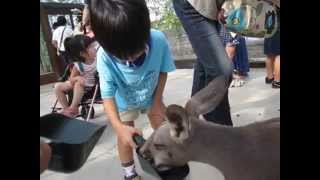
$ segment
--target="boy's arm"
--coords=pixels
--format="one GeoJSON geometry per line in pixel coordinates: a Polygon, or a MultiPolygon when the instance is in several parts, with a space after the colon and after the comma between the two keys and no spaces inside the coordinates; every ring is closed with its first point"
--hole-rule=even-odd
{"type": "Polygon", "coordinates": [[[142,135],[141,131],[133,127],[128,126],[122,123],[120,119],[118,111],[115,103],[114,98],[106,98],[108,99],[104,99],[103,103],[104,107],[104,110],[109,119],[110,122],[113,128],[114,128],[119,139],[121,141],[125,144],[128,144],[133,148],[137,147],[132,138],[134,134],[137,134],[142,135]]]}
{"type": "Polygon", "coordinates": [[[161,32],[160,38],[161,38],[160,42],[162,42],[164,46],[163,47],[163,51],[162,62],[160,66],[160,72],[158,80],[157,87],[154,93],[153,102],[148,114],[153,130],[154,129],[158,128],[163,121],[164,120],[164,116],[165,106],[162,101],[162,98],[165,86],[167,79],[167,73],[175,70],[175,66],[171,51],[167,40],[165,35],[161,32]]]}
{"type": "Polygon", "coordinates": [[[160,72],[159,78],[157,86],[154,97],[154,103],[162,103],[162,98],[165,86],[167,79],[167,72],[160,72]]]}
{"type": "Polygon", "coordinates": [[[103,99],[104,110],[109,119],[111,123],[111,124],[116,131],[121,128],[122,124],[120,120],[119,114],[117,109],[113,98],[103,99]]]}
{"type": "Polygon", "coordinates": [[[72,84],[76,81],[76,77],[80,75],[80,73],[76,68],[74,65],[71,71],[69,79],[68,79],[71,83],[72,84]]]}
{"type": "Polygon", "coordinates": [[[57,31],[53,31],[52,36],[52,40],[51,41],[52,45],[56,48],[58,48],[58,36],[57,31]]]}
{"type": "Polygon", "coordinates": [[[70,78],[73,78],[80,75],[80,73],[74,65],[73,67],[70,74],[70,78]]]}
{"type": "Polygon", "coordinates": [[[167,78],[167,72],[160,72],[160,73],[156,90],[154,96],[153,103],[149,111],[148,115],[151,121],[152,128],[155,129],[159,127],[162,122],[164,118],[165,105],[163,104],[162,99],[163,94],[167,78]]]}

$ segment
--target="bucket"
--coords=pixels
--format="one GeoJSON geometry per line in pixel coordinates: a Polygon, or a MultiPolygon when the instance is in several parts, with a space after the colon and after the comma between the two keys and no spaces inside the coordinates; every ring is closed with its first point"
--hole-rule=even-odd
{"type": "Polygon", "coordinates": [[[70,118],[61,114],[56,113],[52,113],[40,117],[40,137],[47,142],[50,146],[52,150],[52,156],[49,165],[48,169],[54,171],[66,173],[70,173],[75,171],[81,168],[86,161],[88,157],[104,131],[107,125],[99,125],[92,123],[76,119],[70,118]]]}

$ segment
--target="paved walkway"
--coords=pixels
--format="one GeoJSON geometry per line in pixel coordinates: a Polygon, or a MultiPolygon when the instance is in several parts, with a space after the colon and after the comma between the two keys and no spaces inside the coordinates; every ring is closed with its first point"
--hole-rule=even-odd
{"type": "MultiPolygon", "coordinates": [[[[280,89],[272,89],[270,85],[264,85],[265,69],[257,69],[251,68],[250,76],[245,86],[238,88],[231,88],[229,93],[232,116],[235,126],[241,126],[252,122],[265,120],[274,117],[280,117],[280,89]]],[[[65,174],[48,171],[44,172],[39,178],[43,180],[122,180],[122,170],[119,162],[117,158],[116,141],[116,137],[114,132],[106,118],[103,111],[102,105],[95,105],[96,117],[90,121],[99,124],[108,124],[107,128],[89,157],[87,161],[81,169],[76,172],[69,174],[65,174]]],[[[165,104],[177,104],[184,105],[190,96],[193,71],[192,69],[179,69],[168,75],[168,80],[164,94],[164,100],[165,104]]],[[[190,174],[189,179],[193,180],[204,179],[224,180],[223,175],[216,169],[205,164],[192,162],[190,165],[190,174]]],[[[52,84],[40,86],[40,116],[50,112],[50,107],[54,104],[55,98],[52,89],[52,84]]],[[[137,126],[142,130],[145,137],[148,137],[152,132],[151,128],[148,124],[147,118],[144,116],[137,121],[137,126]]],[[[142,175],[145,180],[153,180],[155,179],[142,172],[138,163],[137,168],[138,172],[142,175]]]]}

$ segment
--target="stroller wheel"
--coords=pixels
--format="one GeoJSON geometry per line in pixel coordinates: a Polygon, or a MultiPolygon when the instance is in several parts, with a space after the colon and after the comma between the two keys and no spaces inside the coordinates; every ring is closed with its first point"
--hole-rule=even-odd
{"type": "MultiPolygon", "coordinates": [[[[81,107],[81,117],[86,120],[89,113],[90,107],[90,106],[85,105],[81,107]]],[[[92,106],[91,112],[90,119],[94,118],[94,116],[95,112],[93,107],[92,106]]]]}

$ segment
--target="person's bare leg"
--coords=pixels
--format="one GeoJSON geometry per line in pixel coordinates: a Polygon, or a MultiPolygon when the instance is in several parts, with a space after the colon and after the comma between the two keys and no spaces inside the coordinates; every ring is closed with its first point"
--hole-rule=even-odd
{"type": "Polygon", "coordinates": [[[274,66],[274,80],[278,82],[280,82],[280,55],[278,55],[277,57],[276,55],[274,66]]]}
{"type": "MultiPolygon", "coordinates": [[[[122,143],[121,142],[118,137],[118,151],[120,160],[122,164],[127,163],[133,161],[133,150],[130,145],[126,145],[122,143]]],[[[122,122],[126,125],[134,127],[132,126],[134,126],[134,122],[132,121],[128,121],[130,122],[122,122]]]]}
{"type": "Polygon", "coordinates": [[[81,77],[82,78],[78,77],[80,78],[75,82],[73,90],[73,97],[72,102],[70,106],[70,107],[74,109],[79,107],[77,106],[79,105],[84,94],[84,87],[85,83],[84,82],[85,80],[81,77]]]}
{"type": "Polygon", "coordinates": [[[266,68],[267,78],[270,79],[274,78],[274,66],[275,56],[273,55],[267,55],[266,64],[266,68]]]}
{"type": "Polygon", "coordinates": [[[55,93],[59,103],[60,103],[63,109],[67,108],[68,107],[68,103],[65,92],[66,92],[72,89],[71,83],[68,81],[64,82],[60,82],[55,84],[54,89],[55,93]]]}

